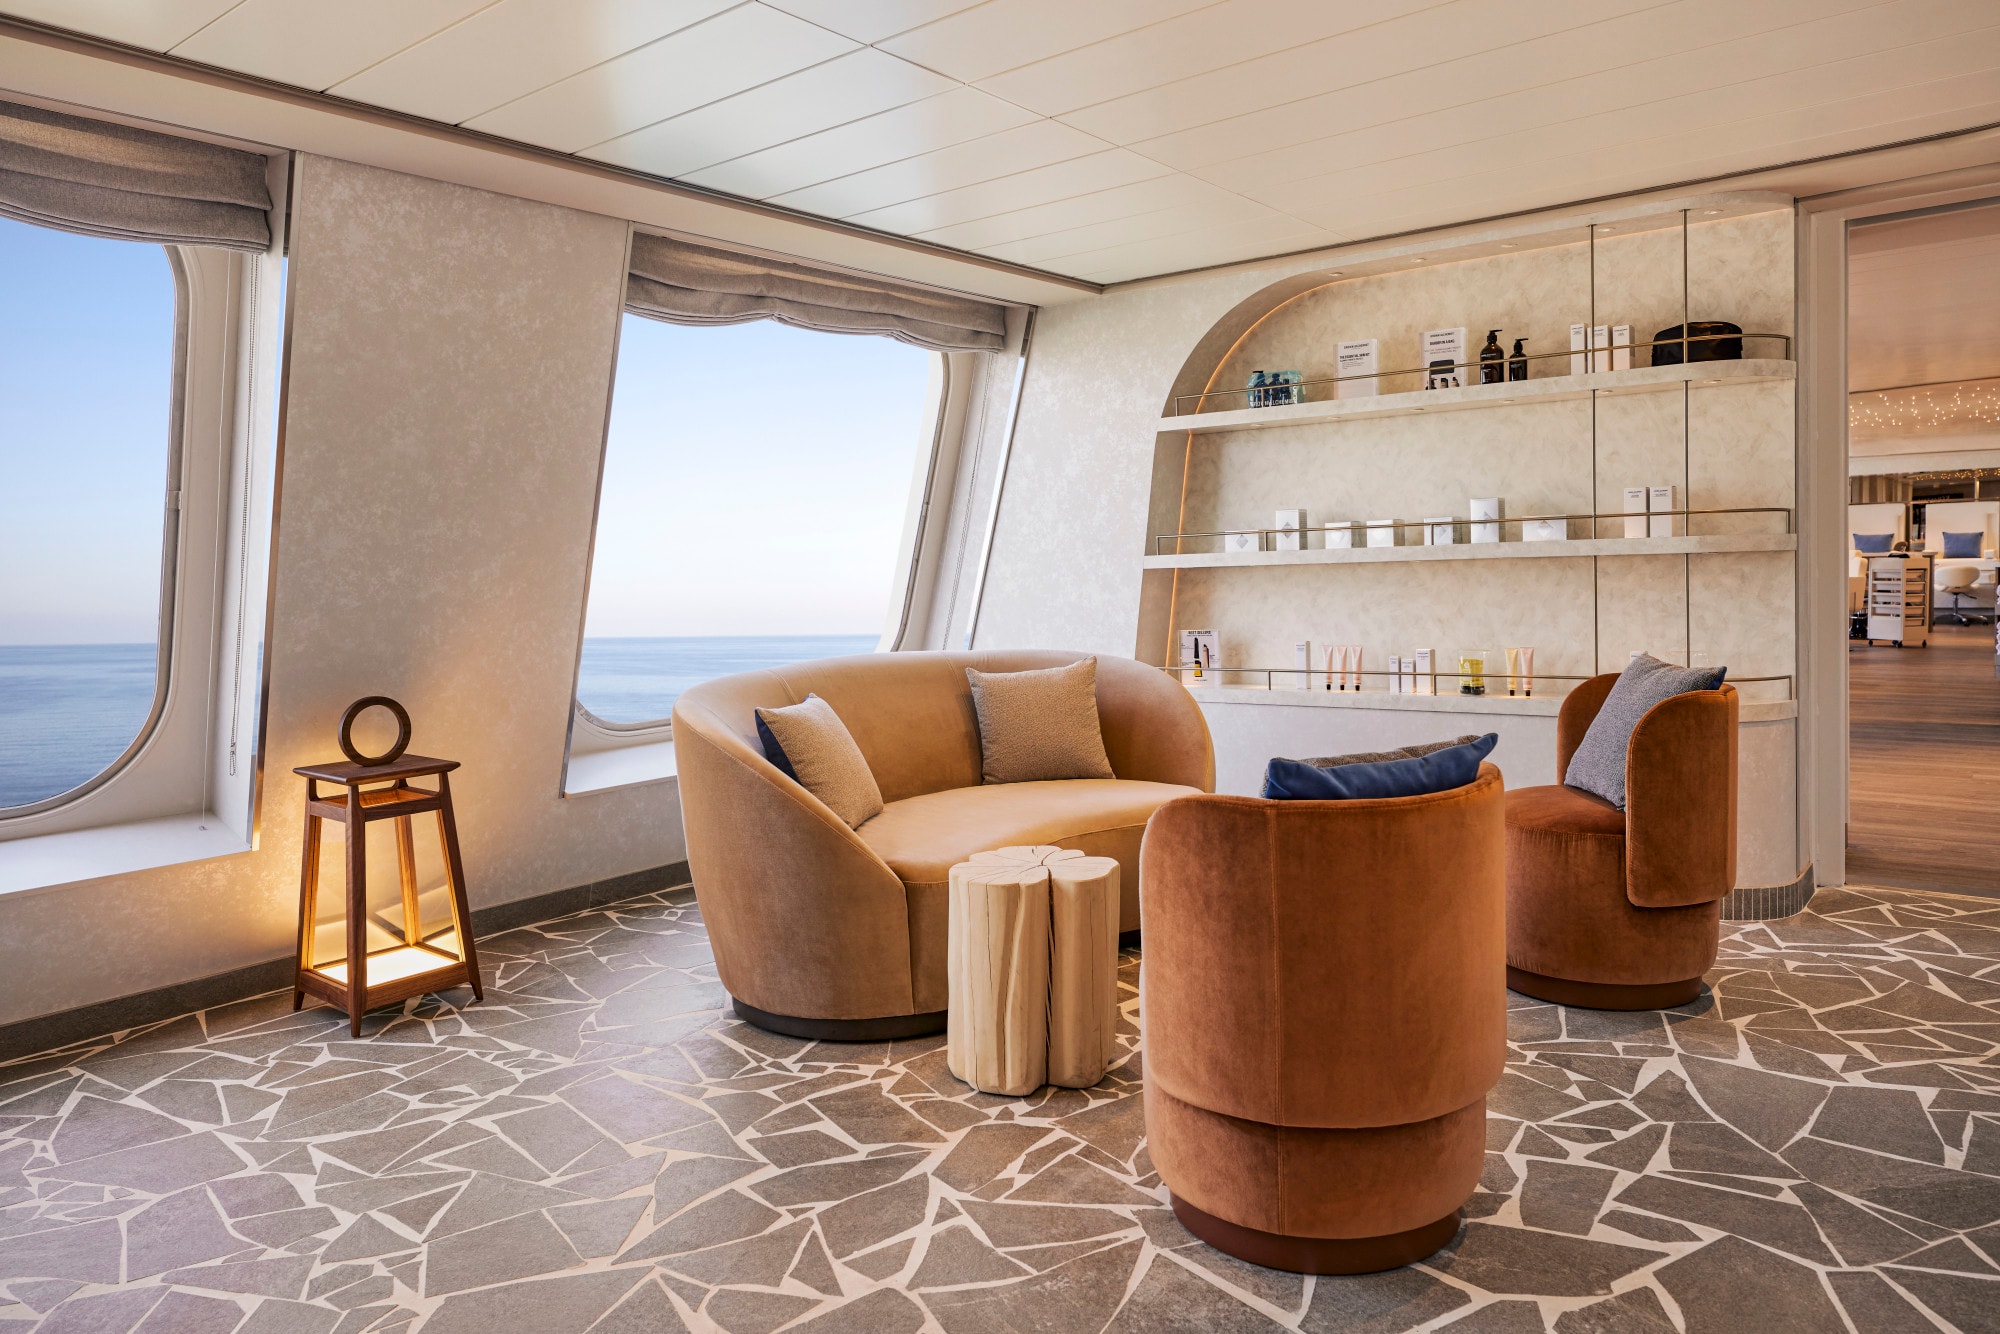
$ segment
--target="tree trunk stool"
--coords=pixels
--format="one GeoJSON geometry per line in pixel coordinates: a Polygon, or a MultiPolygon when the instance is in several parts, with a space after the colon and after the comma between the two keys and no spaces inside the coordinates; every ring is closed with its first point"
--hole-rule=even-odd
{"type": "Polygon", "coordinates": [[[951,869],[949,891],[948,974],[949,981],[948,1064],[953,1075],[985,1092],[1021,1097],[1046,1083],[1087,1088],[1101,1081],[1115,1050],[1120,866],[1114,859],[1087,856],[1075,850],[1038,846],[1005,848],[981,853],[951,869]]]}

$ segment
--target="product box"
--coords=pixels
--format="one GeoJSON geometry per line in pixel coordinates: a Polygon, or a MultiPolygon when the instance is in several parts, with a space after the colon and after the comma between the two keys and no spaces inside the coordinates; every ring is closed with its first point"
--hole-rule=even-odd
{"type": "Polygon", "coordinates": [[[1628,488],[1624,488],[1621,508],[1626,514],[1623,523],[1624,537],[1629,538],[1638,538],[1646,536],[1648,531],[1648,520],[1646,516],[1649,507],[1647,487],[1628,488]]]}
{"type": "Polygon", "coordinates": [[[1412,679],[1412,693],[1424,695],[1436,695],[1434,650],[1418,650],[1415,657],[1412,679]]]}
{"type": "Polygon", "coordinates": [[[1224,552],[1232,554],[1259,552],[1263,550],[1262,539],[1263,535],[1258,532],[1235,532],[1224,535],[1224,552]]]}
{"type": "Polygon", "coordinates": [[[1352,521],[1334,521],[1323,528],[1325,549],[1351,549],[1354,545],[1355,530],[1352,521]]]}
{"type": "Polygon", "coordinates": [[[1632,370],[1633,335],[1632,326],[1619,325],[1612,328],[1611,369],[1617,371],[1632,370]]]}
{"type": "Polygon", "coordinates": [[[1395,521],[1391,519],[1368,520],[1366,524],[1366,545],[1371,548],[1382,547],[1393,547],[1397,545],[1395,521]]]}
{"type": "Polygon", "coordinates": [[[1184,684],[1213,684],[1216,678],[1214,670],[1219,651],[1218,632],[1212,629],[1184,629],[1179,632],[1180,652],[1179,666],[1183,668],[1182,677],[1184,684]]]}
{"type": "Polygon", "coordinates": [[[1583,324],[1571,324],[1570,329],[1570,346],[1572,354],[1570,358],[1570,374],[1579,375],[1587,373],[1589,369],[1588,347],[1589,343],[1589,328],[1583,324]]]}
{"type": "Polygon", "coordinates": [[[1426,389],[1457,387],[1463,384],[1463,365],[1465,361],[1466,331],[1464,327],[1426,331],[1421,336],[1421,363],[1426,369],[1426,389]],[[1447,363],[1432,369],[1435,363],[1447,363]]]}
{"type": "Polygon", "coordinates": [[[1397,655],[1390,655],[1387,661],[1387,669],[1391,674],[1391,689],[1393,693],[1400,694],[1407,693],[1405,684],[1406,678],[1404,674],[1403,659],[1397,655]]]}
{"type": "Polygon", "coordinates": [[[1610,346],[1610,326],[1598,325],[1593,328],[1591,341],[1592,355],[1592,371],[1607,372],[1612,369],[1610,346]]]}
{"type": "Polygon", "coordinates": [[[1307,527],[1307,511],[1302,509],[1281,509],[1276,512],[1274,527],[1280,531],[1274,534],[1274,549],[1278,551],[1305,551],[1305,531],[1307,527]]]}
{"type": "Polygon", "coordinates": [[[1424,529],[1425,545],[1438,546],[1455,544],[1455,520],[1448,515],[1426,520],[1426,525],[1424,529]]]}
{"type": "Polygon", "coordinates": [[[1336,375],[1342,378],[1336,387],[1336,397],[1341,399],[1377,396],[1379,392],[1379,362],[1378,339],[1338,342],[1336,352],[1336,375]],[[1351,380],[1345,377],[1367,377],[1351,380]]]}
{"type": "Polygon", "coordinates": [[[1674,485],[1650,487],[1648,508],[1652,513],[1648,521],[1650,535],[1656,537],[1671,537],[1676,535],[1678,516],[1673,513],[1679,506],[1676,498],[1677,489],[1674,485]]]}
{"type": "Polygon", "coordinates": [[[1311,641],[1301,641],[1294,644],[1295,665],[1299,670],[1293,675],[1292,680],[1295,688],[1305,690],[1313,689],[1313,674],[1314,666],[1311,641]]]}
{"type": "Polygon", "coordinates": [[[1557,519],[1527,520],[1523,525],[1523,541],[1556,541],[1567,540],[1567,526],[1565,520],[1557,519]]]}
{"type": "Polygon", "coordinates": [[[1497,498],[1474,498],[1470,500],[1470,516],[1473,521],[1469,527],[1469,541],[1474,544],[1485,543],[1497,543],[1502,541],[1502,525],[1497,521],[1504,517],[1503,500],[1497,498]]]}

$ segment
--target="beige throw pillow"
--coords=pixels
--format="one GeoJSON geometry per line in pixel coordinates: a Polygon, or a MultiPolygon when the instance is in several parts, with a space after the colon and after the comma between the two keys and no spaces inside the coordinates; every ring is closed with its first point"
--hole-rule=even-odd
{"type": "Polygon", "coordinates": [[[755,710],[767,758],[830,808],[849,828],[857,827],[884,809],[879,787],[862,752],[835,711],[818,695],[809,695],[803,703],[781,708],[759,708],[755,710]]]}
{"type": "Polygon", "coordinates": [[[1104,746],[1095,695],[1095,656],[1064,667],[999,674],[966,669],[980,730],[983,783],[992,784],[1061,779],[1115,778],[1104,746]]]}

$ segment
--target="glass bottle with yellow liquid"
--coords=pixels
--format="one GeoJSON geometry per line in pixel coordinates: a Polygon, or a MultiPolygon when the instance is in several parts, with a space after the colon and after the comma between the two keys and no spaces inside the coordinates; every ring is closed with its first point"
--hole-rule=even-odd
{"type": "Polygon", "coordinates": [[[1488,691],[1485,678],[1489,650],[1484,649],[1460,649],[1457,656],[1457,672],[1459,679],[1459,692],[1463,695],[1483,695],[1488,691]]]}

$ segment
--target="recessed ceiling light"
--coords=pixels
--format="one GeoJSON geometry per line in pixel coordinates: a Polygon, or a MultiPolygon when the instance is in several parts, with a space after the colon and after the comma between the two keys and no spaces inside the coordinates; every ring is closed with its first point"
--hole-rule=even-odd
{"type": "Polygon", "coordinates": [[[1704,211],[1706,216],[1715,216],[1720,214],[1723,211],[1719,209],[1709,209],[1704,211]]]}
{"type": "Polygon", "coordinates": [[[1609,225],[1600,225],[1598,229],[1600,232],[1609,233],[1615,229],[1609,225]]]}
{"type": "Polygon", "coordinates": [[[1421,413],[1426,411],[1426,409],[1422,407],[1414,407],[1412,410],[1417,413],[1421,413]]]}
{"type": "Polygon", "coordinates": [[[1503,403],[1512,403],[1516,401],[1514,398],[1509,397],[1499,400],[1503,403]]]}
{"type": "Polygon", "coordinates": [[[1423,257],[1414,257],[1411,262],[1417,264],[1422,264],[1428,262],[1427,258],[1423,257]]]}
{"type": "Polygon", "coordinates": [[[1501,243],[1501,248],[1506,249],[1510,249],[1517,248],[1517,243],[1501,243]]]}
{"type": "Polygon", "coordinates": [[[1330,271],[1327,276],[1335,278],[1344,276],[1344,271],[1330,271]]]}

